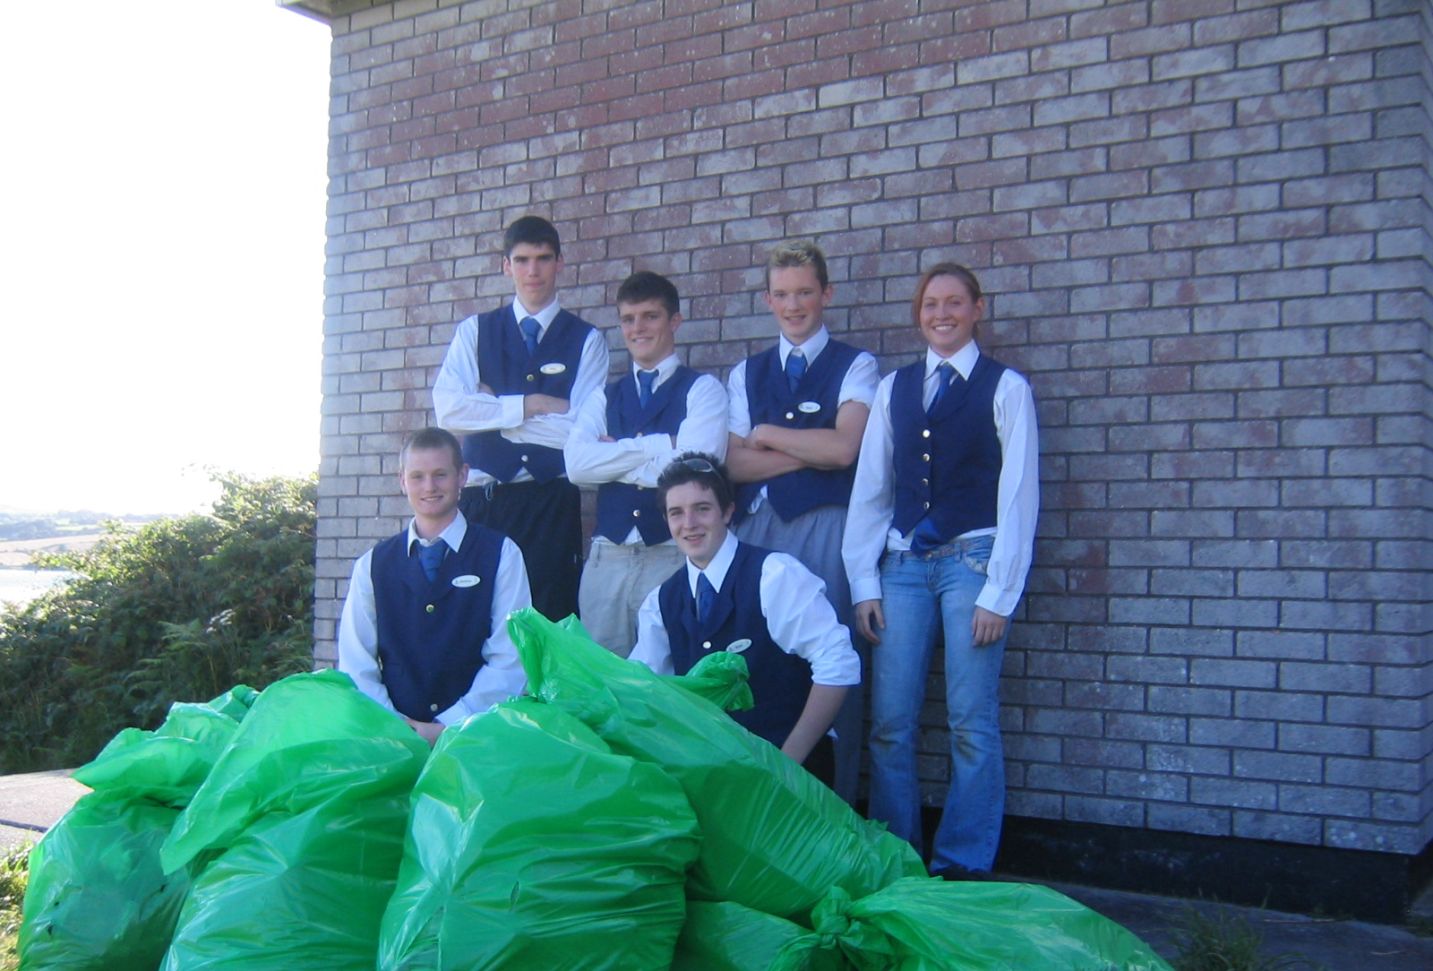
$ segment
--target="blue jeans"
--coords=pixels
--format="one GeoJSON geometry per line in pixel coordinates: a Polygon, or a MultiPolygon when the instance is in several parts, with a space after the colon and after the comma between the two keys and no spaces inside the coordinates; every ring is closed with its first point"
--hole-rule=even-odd
{"type": "Polygon", "coordinates": [[[983,536],[952,543],[926,554],[889,552],[881,566],[885,627],[879,644],[872,648],[872,706],[870,818],[885,821],[893,833],[922,849],[917,759],[919,720],[939,620],[943,626],[950,758],[950,783],[930,859],[932,872],[956,865],[979,871],[989,871],[999,842],[1005,795],[1003,755],[999,724],[998,682],[1007,632],[997,643],[978,648],[972,644],[971,627],[976,598],[984,586],[993,537],[983,536]]]}

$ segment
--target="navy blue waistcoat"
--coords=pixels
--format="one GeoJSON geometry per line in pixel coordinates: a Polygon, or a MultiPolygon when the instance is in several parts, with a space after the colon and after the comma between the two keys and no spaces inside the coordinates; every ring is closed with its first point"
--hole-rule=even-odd
{"type": "MultiPolygon", "coordinates": [[[[535,354],[530,356],[510,303],[478,317],[478,367],[481,380],[498,395],[542,393],[570,400],[585,341],[594,328],[577,316],[561,309],[541,337],[535,354]]],[[[562,450],[528,443],[516,444],[503,437],[497,430],[463,436],[463,453],[466,464],[507,483],[524,467],[535,480],[543,483],[566,475],[562,450]]]]}
{"type": "Polygon", "coordinates": [[[778,747],[786,740],[805,706],[812,683],[810,667],[804,659],[781,650],[772,639],[760,606],[760,581],[763,564],[770,551],[741,542],[705,625],[699,624],[685,564],[659,587],[658,603],[669,640],[675,673],[684,674],[703,656],[713,650],[724,650],[742,638],[752,642],[742,653],[746,661],[755,704],[750,711],[730,713],[737,722],[778,747]]]}
{"type": "Polygon", "coordinates": [[[377,619],[378,654],[383,683],[396,710],[418,721],[432,721],[467,692],[483,662],[481,648],[491,633],[493,596],[503,539],[502,533],[469,522],[461,548],[446,555],[433,582],[426,580],[418,555],[408,555],[406,530],[378,544],[373,550],[371,569],[377,619]],[[453,586],[454,577],[477,576],[480,582],[470,586],[453,586]]]}
{"type": "MultiPolygon", "coordinates": [[[[644,410],[640,405],[636,381],[631,372],[606,387],[606,412],[607,434],[616,440],[651,434],[675,435],[686,416],[688,390],[701,375],[682,364],[655,391],[644,410]]],[[[667,541],[671,536],[662,511],[658,508],[655,489],[639,487],[630,483],[611,482],[600,485],[597,491],[597,533],[614,543],[622,544],[632,527],[636,526],[644,543],[649,546],[667,541]]]]}
{"type": "MultiPolygon", "coordinates": [[[[746,363],[745,381],[751,425],[768,424],[797,429],[835,428],[842,381],[860,351],[854,347],[832,339],[810,365],[793,393],[781,365],[778,346],[749,357],[746,363]],[[817,411],[803,411],[801,405],[810,402],[820,405],[817,411]]],[[[741,518],[763,485],[767,487],[767,500],[782,519],[787,522],[812,509],[827,505],[847,505],[855,475],[853,466],[838,470],[802,469],[780,475],[761,483],[747,483],[737,490],[737,517],[741,518]]]]}
{"type": "Polygon", "coordinates": [[[926,516],[931,517],[943,542],[972,530],[995,527],[999,477],[1003,456],[994,421],[993,395],[1006,366],[983,354],[978,358],[969,380],[955,380],[930,417],[923,406],[924,359],[896,371],[890,401],[893,432],[894,488],[895,507],[893,525],[905,536],[926,516]]]}

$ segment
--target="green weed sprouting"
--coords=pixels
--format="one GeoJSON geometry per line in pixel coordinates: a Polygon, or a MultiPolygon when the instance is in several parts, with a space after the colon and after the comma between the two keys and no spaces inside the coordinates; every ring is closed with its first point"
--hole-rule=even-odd
{"type": "Polygon", "coordinates": [[[1262,953],[1263,935],[1244,918],[1222,907],[1217,907],[1205,912],[1190,905],[1181,917],[1175,936],[1179,954],[1171,963],[1176,971],[1318,971],[1322,967],[1298,955],[1290,954],[1268,955],[1262,953]]]}

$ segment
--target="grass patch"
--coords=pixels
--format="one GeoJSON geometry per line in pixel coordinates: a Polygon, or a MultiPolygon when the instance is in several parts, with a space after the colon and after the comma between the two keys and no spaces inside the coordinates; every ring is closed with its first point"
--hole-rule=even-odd
{"type": "Polygon", "coordinates": [[[1180,951],[1172,963],[1175,971],[1322,971],[1323,966],[1296,954],[1263,954],[1263,935],[1244,918],[1221,907],[1206,912],[1190,907],[1183,916],[1175,933],[1175,942],[1180,951]]]}
{"type": "Polygon", "coordinates": [[[11,850],[0,852],[0,971],[15,971],[18,967],[17,939],[21,921],[23,900],[28,878],[28,858],[32,846],[24,845],[11,850]]]}

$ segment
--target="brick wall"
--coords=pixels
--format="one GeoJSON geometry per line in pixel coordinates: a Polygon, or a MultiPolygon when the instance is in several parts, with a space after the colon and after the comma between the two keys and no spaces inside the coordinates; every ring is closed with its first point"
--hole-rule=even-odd
{"type": "MultiPolygon", "coordinates": [[[[612,331],[614,287],[633,269],[658,269],[678,282],[689,321],[681,334],[691,364],[718,372],[770,340],[774,327],[758,299],[765,249],[784,236],[815,236],[829,255],[837,290],[829,326],[894,368],[920,346],[905,305],[920,267],[950,257],[975,267],[991,297],[981,344],[1030,376],[1041,409],[1043,502],[1035,567],[1008,657],[1004,694],[1013,814],[1411,855],[1433,836],[1433,695],[1428,588],[1430,232],[1430,18],[1421,0],[1144,0],[643,2],[335,2],[329,4],[334,37],[329,242],[317,608],[318,658],[327,660],[352,558],[401,523],[393,457],[403,433],[433,419],[428,388],[457,321],[505,297],[497,252],[502,227],[525,211],[552,217],[564,237],[563,303],[612,331]]],[[[926,776],[939,785],[942,714],[933,694],[926,776]]]]}

